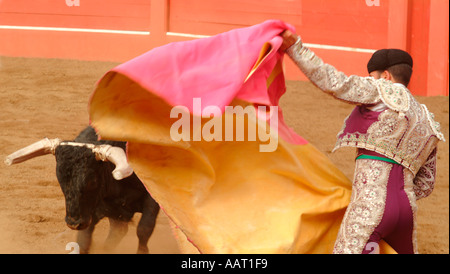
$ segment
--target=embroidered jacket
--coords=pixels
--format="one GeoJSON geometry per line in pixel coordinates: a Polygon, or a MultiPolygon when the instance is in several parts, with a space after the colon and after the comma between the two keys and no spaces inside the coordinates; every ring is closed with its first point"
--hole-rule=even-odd
{"type": "Polygon", "coordinates": [[[352,114],[347,117],[343,127],[337,137],[337,142],[333,151],[339,148],[348,146],[366,149],[377,152],[399,163],[408,169],[414,176],[414,189],[417,199],[429,196],[434,186],[437,144],[439,140],[445,141],[444,137],[440,130],[440,125],[434,119],[433,114],[429,112],[426,106],[418,103],[411,94],[407,88],[402,85],[397,85],[384,79],[374,79],[373,77],[347,76],[343,73],[336,70],[333,66],[326,64],[307,47],[303,47],[300,39],[286,51],[307,77],[320,89],[336,98],[353,104],[366,106],[384,104],[387,108],[380,113],[377,120],[372,122],[365,130],[360,130],[353,125],[350,131],[347,123],[352,114]]]}

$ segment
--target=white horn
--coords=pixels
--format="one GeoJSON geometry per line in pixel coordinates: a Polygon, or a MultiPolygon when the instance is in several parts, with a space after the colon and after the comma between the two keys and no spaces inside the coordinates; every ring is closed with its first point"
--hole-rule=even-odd
{"type": "Polygon", "coordinates": [[[128,163],[127,158],[125,152],[122,148],[109,145],[97,145],[92,149],[95,154],[98,160],[107,161],[107,160],[113,163],[117,167],[112,171],[113,177],[117,180],[121,180],[132,175],[133,171],[132,167],[128,163]]]}
{"type": "Polygon", "coordinates": [[[61,140],[57,138],[53,139],[44,138],[44,139],[32,144],[13,153],[6,157],[5,164],[9,166],[10,165],[22,162],[35,157],[44,155],[49,154],[54,154],[56,147],[60,144],[61,140]]]}

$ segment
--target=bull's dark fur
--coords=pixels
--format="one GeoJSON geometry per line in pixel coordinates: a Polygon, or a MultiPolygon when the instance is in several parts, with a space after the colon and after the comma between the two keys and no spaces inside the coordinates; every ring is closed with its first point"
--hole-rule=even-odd
{"type": "MultiPolygon", "coordinates": [[[[128,230],[128,223],[132,218],[135,212],[141,212],[142,216],[137,227],[137,235],[139,239],[138,253],[148,253],[147,243],[153,231],[159,208],[158,204],[153,200],[139,179],[134,173],[129,177],[119,181],[115,180],[111,173],[115,168],[113,164],[96,160],[93,152],[89,148],[65,145],[61,145],[56,148],[55,154],[56,160],[56,174],[66,201],[66,223],[70,228],[80,230],[77,239],[81,253],[88,253],[91,244],[92,234],[96,224],[104,217],[108,217],[110,222],[110,231],[105,244],[107,248],[111,249],[121,240],[128,230]]],[[[97,141],[98,137],[92,127],[86,127],[74,141],[82,143],[101,144],[108,144],[125,149],[125,143],[114,141],[97,141]]]]}

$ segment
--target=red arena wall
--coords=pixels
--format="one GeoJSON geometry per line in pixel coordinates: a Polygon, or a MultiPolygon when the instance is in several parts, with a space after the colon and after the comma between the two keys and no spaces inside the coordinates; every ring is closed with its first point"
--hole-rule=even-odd
{"type": "MultiPolygon", "coordinates": [[[[306,44],[322,58],[347,74],[367,75],[366,64],[372,53],[379,48],[400,48],[409,51],[414,59],[414,73],[410,88],[414,94],[430,96],[439,95],[448,96],[449,86],[449,0],[443,0],[112,0],[0,0],[0,55],[9,56],[56,58],[123,62],[162,44],[214,35],[231,29],[253,25],[268,19],[280,19],[294,25],[306,44]]],[[[287,78],[293,80],[305,80],[304,76],[287,58],[286,69],[287,78]]]]}

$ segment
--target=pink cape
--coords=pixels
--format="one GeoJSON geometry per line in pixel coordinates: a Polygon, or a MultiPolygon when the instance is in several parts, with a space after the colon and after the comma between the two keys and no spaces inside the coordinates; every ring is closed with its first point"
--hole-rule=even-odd
{"type": "MultiPolygon", "coordinates": [[[[169,44],[152,50],[109,71],[99,82],[91,98],[89,112],[92,124],[103,139],[128,141],[128,160],[153,197],[175,225],[182,239],[188,239],[201,253],[331,253],[342,218],[350,198],[351,183],[325,156],[286,125],[278,107],[278,146],[274,152],[260,152],[259,141],[228,141],[185,140],[177,141],[170,137],[170,129],[174,122],[169,115],[174,106],[184,106],[189,110],[191,119],[202,114],[207,106],[217,106],[223,114],[225,106],[277,106],[280,98],[286,89],[282,66],[283,52],[278,50],[282,42],[280,35],[286,28],[295,31],[293,27],[281,21],[271,20],[254,26],[234,30],[205,39],[169,44]],[[196,109],[193,104],[193,98],[200,98],[202,108],[196,109]]],[[[236,115],[234,121],[245,121],[250,124],[256,121],[236,115]]],[[[202,126],[208,123],[202,119],[202,126]]]]}
{"type": "MultiPolygon", "coordinates": [[[[164,100],[170,106],[186,106],[193,115],[201,115],[198,109],[193,109],[193,98],[201,98],[201,112],[208,106],[217,106],[222,110],[234,100],[242,100],[253,103],[254,105],[277,106],[280,98],[286,90],[282,65],[283,53],[278,51],[283,39],[278,35],[286,29],[295,31],[294,27],[281,21],[275,20],[270,20],[254,26],[234,30],[207,38],[190,41],[168,44],[150,51],[118,66],[106,74],[99,82],[100,86],[107,85],[116,73],[125,76],[145,89],[164,100]]],[[[285,140],[294,143],[303,144],[308,142],[286,126],[280,108],[279,111],[278,132],[285,140]]]]}

